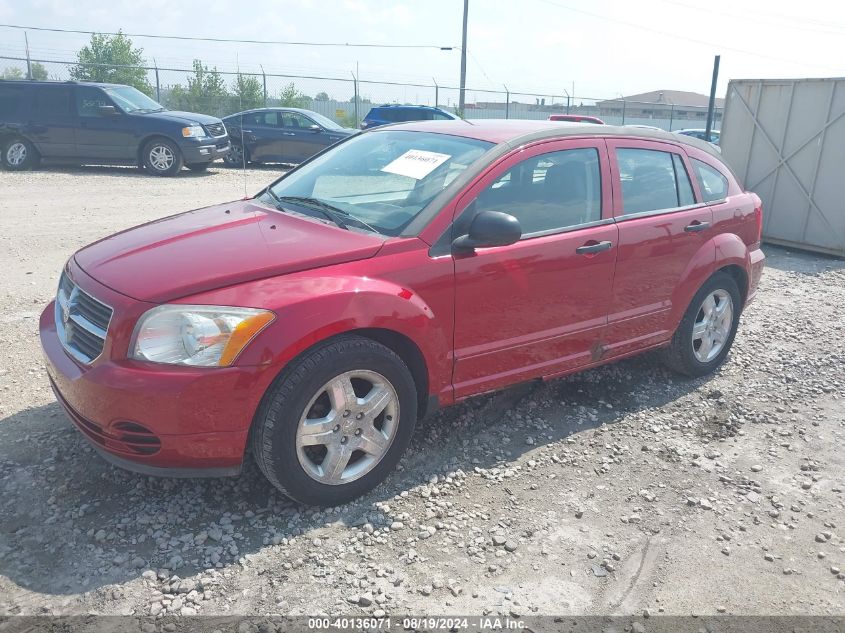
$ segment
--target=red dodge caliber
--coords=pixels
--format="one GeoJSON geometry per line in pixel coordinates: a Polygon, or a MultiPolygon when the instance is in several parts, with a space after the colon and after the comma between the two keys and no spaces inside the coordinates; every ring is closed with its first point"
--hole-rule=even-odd
{"type": "Polygon", "coordinates": [[[430,121],[381,127],[338,143],[282,177],[253,198],[183,213],[113,235],[80,250],[66,263],[55,300],[41,314],[40,334],[51,384],[75,426],[109,462],[146,474],[191,476],[236,474],[249,451],[271,483],[296,500],[324,506],[345,502],[376,486],[394,468],[407,446],[418,418],[438,407],[522,381],[559,376],[660,347],[669,366],[694,377],[713,371],[728,355],[742,311],[755,294],[765,258],[760,249],[762,211],[759,197],[744,190],[710,145],[694,138],[643,129],[533,121],[430,121]]]}

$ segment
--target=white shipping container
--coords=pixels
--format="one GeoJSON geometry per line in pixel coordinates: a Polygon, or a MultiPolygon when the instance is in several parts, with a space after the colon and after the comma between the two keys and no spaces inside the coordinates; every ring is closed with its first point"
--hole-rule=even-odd
{"type": "Polygon", "coordinates": [[[764,217],[763,237],[767,242],[845,256],[845,78],[787,80],[733,80],[729,83],[721,132],[721,147],[723,156],[747,189],[758,194],[763,201],[764,217]]]}

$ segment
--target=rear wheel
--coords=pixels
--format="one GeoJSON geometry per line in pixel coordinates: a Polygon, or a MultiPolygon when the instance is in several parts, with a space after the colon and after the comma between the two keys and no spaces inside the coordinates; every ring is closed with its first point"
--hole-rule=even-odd
{"type": "Polygon", "coordinates": [[[178,147],[172,141],[162,138],[158,138],[152,140],[145,145],[142,155],[144,166],[151,174],[159,176],[172,176],[181,171],[184,161],[182,154],[178,147]]]}
{"type": "Polygon", "coordinates": [[[720,272],[713,275],[699,290],[694,297],[674,335],[670,345],[663,353],[664,362],[671,368],[681,373],[691,376],[701,376],[713,371],[723,362],[729,351],[736,334],[741,310],[741,297],[735,280],[728,274],[720,272]]]}
{"type": "Polygon", "coordinates": [[[259,467],[271,483],[291,498],[307,504],[330,506],[347,502],[374,488],[394,469],[409,443],[416,422],[417,396],[413,378],[405,363],[390,349],[372,340],[348,335],[307,352],[287,368],[271,388],[257,414],[252,436],[252,450],[259,467]]]}
{"type": "Polygon", "coordinates": [[[14,171],[22,171],[31,169],[37,166],[39,158],[38,153],[33,144],[29,141],[21,137],[14,137],[2,146],[2,163],[7,170],[14,171]]]}

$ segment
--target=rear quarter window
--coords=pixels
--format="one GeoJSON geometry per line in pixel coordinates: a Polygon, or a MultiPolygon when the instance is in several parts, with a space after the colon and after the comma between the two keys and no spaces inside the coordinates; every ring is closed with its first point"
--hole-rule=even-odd
{"type": "Polygon", "coordinates": [[[24,96],[24,86],[0,86],[0,119],[14,116],[19,112],[24,96]]]}
{"type": "Polygon", "coordinates": [[[692,159],[693,166],[701,191],[704,202],[712,202],[724,199],[728,196],[729,184],[727,178],[719,171],[715,168],[703,162],[696,159],[692,159]]]}

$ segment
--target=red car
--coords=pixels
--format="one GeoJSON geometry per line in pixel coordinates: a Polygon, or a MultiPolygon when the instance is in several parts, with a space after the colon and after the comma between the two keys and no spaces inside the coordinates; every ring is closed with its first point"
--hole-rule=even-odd
{"type": "Polygon", "coordinates": [[[551,114],[548,119],[550,121],[563,121],[581,123],[587,123],[604,125],[604,121],[597,117],[585,115],[563,114],[551,114]]]}
{"type": "Polygon", "coordinates": [[[237,474],[248,452],[274,486],[301,502],[324,505],[343,503],[374,487],[394,468],[408,444],[417,420],[439,407],[523,381],[552,378],[660,347],[669,366],[694,377],[713,371],[727,357],[742,310],[754,296],[763,267],[761,199],[745,190],[707,142],[663,132],[604,126],[565,126],[535,121],[429,121],[381,127],[344,140],[284,175],[254,198],[183,213],[113,235],[80,250],[66,264],[55,301],[41,314],[40,334],[52,387],[75,425],[109,462],[146,474],[188,476],[237,474]]]}

